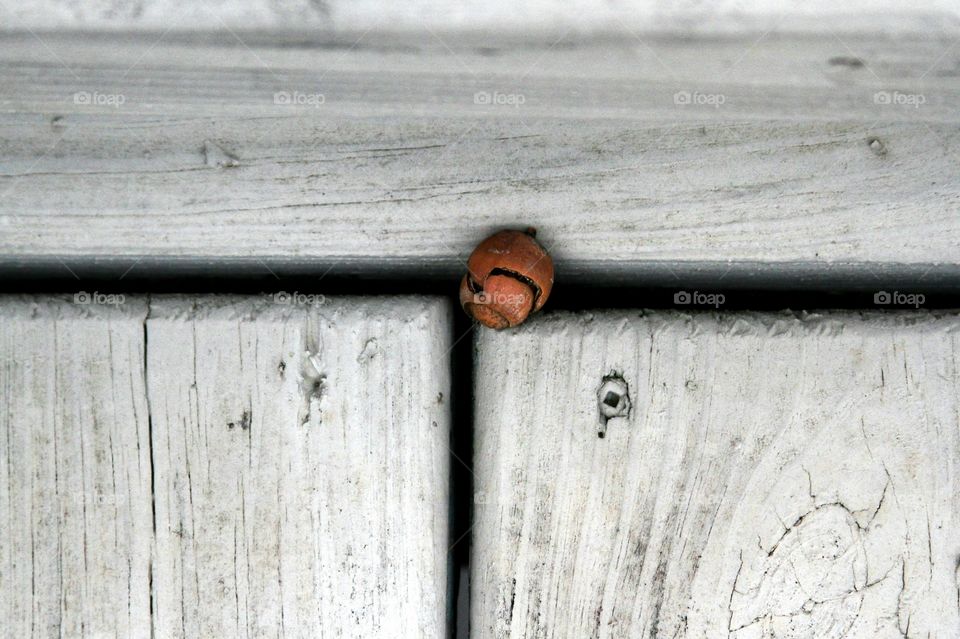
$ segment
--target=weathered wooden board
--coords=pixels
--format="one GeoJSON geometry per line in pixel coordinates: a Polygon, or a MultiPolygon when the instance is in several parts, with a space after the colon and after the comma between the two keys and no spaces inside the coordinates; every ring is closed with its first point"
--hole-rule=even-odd
{"type": "Polygon", "coordinates": [[[147,305],[133,300],[122,306],[90,306],[7,298],[0,302],[0,568],[0,634],[9,637],[150,637],[150,570],[152,535],[149,422],[144,385],[144,320],[147,305]]]}
{"type": "Polygon", "coordinates": [[[157,631],[161,637],[236,636],[351,637],[446,636],[448,493],[449,371],[447,350],[451,341],[448,306],[442,300],[421,298],[330,302],[313,308],[227,298],[188,304],[181,300],[153,303],[147,325],[149,338],[148,378],[154,437],[157,555],[154,571],[157,631]]]}
{"type": "Polygon", "coordinates": [[[717,278],[776,264],[775,273],[821,274],[832,268],[873,270],[892,264],[934,277],[939,265],[956,271],[960,255],[960,183],[956,180],[960,87],[955,37],[783,36],[695,39],[633,37],[628,33],[602,38],[444,37],[242,34],[204,37],[170,33],[154,39],[120,35],[8,34],[0,36],[0,125],[5,141],[0,171],[0,268],[46,267],[67,278],[98,262],[117,274],[189,264],[249,273],[336,270],[389,274],[400,266],[421,273],[456,273],[476,241],[502,226],[535,225],[566,276],[596,280],[657,274],[668,280],[698,267],[717,278]]]}
{"type": "Polygon", "coordinates": [[[325,298],[294,295],[284,298],[127,298],[109,307],[101,295],[84,304],[41,297],[0,299],[0,614],[9,636],[131,637],[286,636],[445,637],[447,619],[449,367],[451,328],[448,303],[440,298],[325,298]]]}
{"type": "Polygon", "coordinates": [[[872,29],[897,32],[938,29],[958,25],[960,10],[951,0],[926,0],[922,3],[904,3],[897,0],[850,0],[840,5],[829,0],[717,0],[664,3],[653,0],[635,0],[613,3],[601,0],[514,2],[507,0],[488,0],[482,3],[469,0],[406,0],[398,3],[385,0],[191,0],[187,2],[168,0],[38,0],[0,5],[4,15],[3,28],[165,29],[255,29],[302,28],[407,29],[413,30],[498,28],[535,30],[552,29],[585,30],[622,27],[710,33],[757,30],[788,26],[814,31],[872,29]]]}
{"type": "Polygon", "coordinates": [[[958,315],[945,313],[701,314],[627,312],[547,316],[509,333],[479,333],[476,402],[476,517],[474,545],[472,627],[477,637],[954,637],[960,635],[960,422],[958,315]],[[607,375],[621,375],[629,389],[630,409],[608,421],[604,438],[599,438],[598,390],[607,375]]]}

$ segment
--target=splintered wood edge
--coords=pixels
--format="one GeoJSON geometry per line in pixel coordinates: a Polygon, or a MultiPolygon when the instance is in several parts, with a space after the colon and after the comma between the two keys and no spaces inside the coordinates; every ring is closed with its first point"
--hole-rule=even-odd
{"type": "Polygon", "coordinates": [[[148,302],[146,296],[130,295],[119,293],[105,293],[96,301],[92,291],[82,293],[57,295],[32,294],[26,295],[0,295],[0,317],[18,320],[41,320],[46,321],[69,320],[112,320],[145,319],[148,312],[148,302]]]}
{"type": "Polygon", "coordinates": [[[813,334],[839,334],[855,325],[860,332],[887,331],[901,329],[924,332],[954,332],[960,330],[960,311],[952,310],[879,310],[773,311],[708,311],[688,312],[676,310],[659,310],[561,311],[541,313],[516,328],[502,331],[478,331],[476,339],[478,348],[504,341],[536,339],[543,336],[577,332],[608,332],[612,329],[614,334],[635,330],[642,325],[643,329],[654,333],[662,329],[688,332],[691,337],[705,332],[735,337],[739,335],[764,335],[768,337],[797,337],[813,334]]]}
{"type": "Polygon", "coordinates": [[[170,295],[150,295],[150,320],[177,320],[188,321],[205,319],[224,320],[257,320],[280,321],[310,312],[334,322],[365,318],[369,319],[378,317],[404,323],[416,322],[423,326],[450,318],[451,305],[448,299],[441,296],[402,295],[398,296],[331,296],[318,292],[296,291],[282,291],[258,295],[212,295],[192,296],[170,295]]]}
{"type": "Polygon", "coordinates": [[[382,296],[330,296],[319,293],[295,292],[266,294],[260,295],[155,295],[112,293],[96,293],[90,291],[76,294],[20,294],[0,295],[0,317],[23,320],[36,319],[41,320],[126,319],[130,318],[186,321],[207,319],[228,320],[259,320],[282,321],[312,309],[332,321],[348,321],[352,318],[382,318],[405,323],[416,322],[422,326],[450,320],[452,304],[446,297],[419,295],[382,296]]]}

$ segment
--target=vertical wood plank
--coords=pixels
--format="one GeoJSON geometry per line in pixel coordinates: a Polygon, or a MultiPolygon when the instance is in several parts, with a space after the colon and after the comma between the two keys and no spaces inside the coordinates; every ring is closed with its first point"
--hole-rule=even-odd
{"type": "Polygon", "coordinates": [[[0,619],[1,635],[12,637],[150,637],[149,571],[152,531],[148,418],[144,385],[144,302],[133,300],[117,305],[99,305],[89,297],[74,299],[0,298],[0,619]]]}
{"type": "Polygon", "coordinates": [[[258,301],[229,298],[155,300],[148,323],[148,390],[153,422],[156,475],[157,560],[154,568],[157,636],[440,637],[445,634],[448,494],[449,372],[450,321],[447,303],[441,299],[399,298],[332,301],[315,298],[307,304],[277,304],[272,298],[258,301]]]}
{"type": "Polygon", "coordinates": [[[550,315],[512,332],[483,332],[478,339],[476,466],[477,482],[472,624],[477,637],[916,637],[960,636],[960,426],[957,315],[932,313],[811,315],[636,313],[550,315]],[[608,421],[603,439],[598,436],[604,376],[620,375],[629,387],[630,409],[608,421]]]}

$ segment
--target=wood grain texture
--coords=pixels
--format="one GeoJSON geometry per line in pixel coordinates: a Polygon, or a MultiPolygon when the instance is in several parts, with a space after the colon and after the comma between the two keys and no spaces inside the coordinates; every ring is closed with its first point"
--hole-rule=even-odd
{"type": "Polygon", "coordinates": [[[152,539],[148,415],[144,385],[144,303],[132,301],[120,307],[78,305],[5,298],[0,304],[0,550],[0,634],[6,637],[150,637],[150,596],[149,573],[152,539]]]}
{"type": "Polygon", "coordinates": [[[701,314],[620,312],[546,316],[510,333],[482,332],[478,338],[475,526],[472,625],[477,637],[956,637],[960,631],[960,529],[958,316],[937,313],[701,314]],[[604,375],[621,374],[629,387],[631,410],[608,421],[605,438],[598,438],[598,392],[604,375]]]}
{"type": "Polygon", "coordinates": [[[4,636],[29,637],[345,637],[446,636],[451,320],[445,299],[417,297],[329,299],[297,295],[286,297],[125,298],[117,307],[50,297],[0,298],[0,612],[4,636]]]}
{"type": "Polygon", "coordinates": [[[589,271],[594,279],[619,269],[641,276],[645,266],[714,264],[715,277],[746,264],[806,265],[814,274],[842,264],[956,265],[960,260],[960,188],[956,179],[960,86],[954,38],[798,37],[682,39],[633,37],[624,31],[619,37],[551,39],[510,37],[288,36],[253,34],[203,37],[172,33],[152,39],[119,36],[11,34],[0,36],[0,124],[6,144],[0,167],[0,246],[5,270],[45,263],[70,278],[61,260],[83,276],[83,265],[114,259],[117,276],[132,266],[237,261],[249,273],[295,264],[386,274],[400,264],[451,275],[478,241],[496,228],[531,224],[567,271],[589,271]]]}
{"type": "Polygon", "coordinates": [[[957,25],[960,12],[951,0],[928,0],[916,5],[890,0],[850,0],[841,5],[825,0],[677,0],[670,2],[639,0],[612,3],[601,0],[528,0],[521,2],[490,0],[481,3],[468,0],[406,0],[398,3],[381,0],[192,0],[184,3],[173,0],[38,0],[28,3],[2,3],[5,28],[62,29],[253,29],[302,28],[405,29],[423,32],[433,29],[561,29],[594,30],[628,25],[637,29],[708,33],[758,31],[785,26],[808,31],[882,29],[894,32],[940,29],[957,25]]]}
{"type": "Polygon", "coordinates": [[[445,637],[446,627],[449,411],[442,398],[449,397],[449,312],[445,301],[421,298],[331,302],[315,307],[227,299],[190,305],[178,300],[154,303],[147,325],[150,338],[148,368],[156,470],[157,561],[154,569],[157,633],[164,637],[230,636],[445,637]]]}

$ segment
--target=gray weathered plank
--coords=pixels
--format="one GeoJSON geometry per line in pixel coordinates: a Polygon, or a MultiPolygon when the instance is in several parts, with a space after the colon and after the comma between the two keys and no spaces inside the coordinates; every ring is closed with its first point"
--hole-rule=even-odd
{"type": "Polygon", "coordinates": [[[926,637],[953,637],[960,634],[960,518],[960,433],[958,317],[953,313],[701,314],[620,312],[542,317],[514,332],[482,332],[478,339],[475,527],[472,626],[478,637],[926,637]],[[599,438],[598,390],[604,376],[617,373],[627,382],[632,406],[626,416],[610,418],[604,438],[599,438]]]}
{"type": "Polygon", "coordinates": [[[613,3],[602,0],[581,0],[575,3],[557,1],[516,3],[509,0],[489,0],[481,3],[468,0],[406,0],[398,3],[385,0],[129,0],[35,0],[29,3],[6,3],[0,6],[5,18],[0,28],[63,29],[157,29],[161,30],[317,28],[330,29],[406,29],[428,34],[430,30],[466,30],[484,28],[538,30],[548,29],[585,31],[623,27],[691,33],[762,32],[778,28],[800,29],[821,33],[828,31],[872,30],[898,33],[955,28],[960,20],[960,11],[951,0],[927,0],[922,3],[904,3],[897,0],[851,0],[841,5],[829,0],[717,0],[669,3],[647,0],[613,3]]]}
{"type": "Polygon", "coordinates": [[[621,37],[556,39],[458,37],[444,38],[249,35],[200,38],[171,33],[155,41],[117,36],[8,34],[0,36],[0,122],[6,145],[0,168],[0,243],[4,268],[45,265],[70,278],[61,260],[79,273],[93,261],[113,262],[117,276],[128,269],[231,260],[249,273],[306,266],[388,273],[399,264],[452,274],[476,242],[496,227],[533,224],[567,273],[587,273],[594,281],[611,273],[639,274],[659,263],[665,278],[688,265],[706,264],[715,275],[770,262],[810,273],[852,265],[954,266],[960,244],[960,190],[956,175],[960,88],[951,38],[792,36],[691,40],[621,37]],[[724,99],[718,106],[674,103],[677,92],[724,99]],[[476,104],[478,95],[511,103],[476,104]],[[275,104],[275,93],[303,104],[275,104]]]}
{"type": "Polygon", "coordinates": [[[0,562],[0,634],[9,637],[150,637],[150,600],[149,573],[152,539],[150,449],[144,377],[144,304],[133,300],[122,306],[91,306],[7,298],[0,302],[0,562]]]}
{"type": "Polygon", "coordinates": [[[232,636],[445,637],[446,624],[449,411],[442,397],[449,397],[448,349],[450,341],[449,308],[443,300],[422,298],[330,301],[318,306],[276,305],[272,299],[208,298],[191,304],[184,300],[154,302],[148,322],[148,379],[154,438],[157,556],[154,568],[156,632],[162,637],[232,636]]]}
{"type": "Polygon", "coordinates": [[[52,297],[0,298],[0,617],[9,636],[130,637],[445,636],[448,540],[450,308],[444,299],[412,297],[330,299],[295,295],[279,301],[274,297],[126,298],[114,307],[101,295],[84,304],[52,297]]]}

